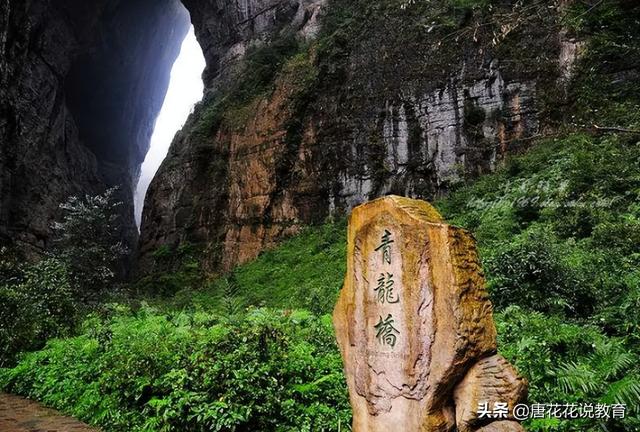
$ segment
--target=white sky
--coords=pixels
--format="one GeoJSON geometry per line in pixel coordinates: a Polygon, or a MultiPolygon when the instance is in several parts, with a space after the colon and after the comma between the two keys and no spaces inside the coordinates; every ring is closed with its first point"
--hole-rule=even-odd
{"type": "Polygon", "coordinates": [[[195,104],[203,98],[203,84],[201,75],[205,67],[205,60],[200,46],[197,41],[192,26],[182,45],[181,51],[172,69],[169,87],[161,110],[157,119],[154,131],[151,139],[149,151],[141,168],[141,173],[135,196],[135,209],[136,221],[139,227],[146,192],[151,181],[167,153],[172,140],[177,131],[181,129],[195,104]]]}

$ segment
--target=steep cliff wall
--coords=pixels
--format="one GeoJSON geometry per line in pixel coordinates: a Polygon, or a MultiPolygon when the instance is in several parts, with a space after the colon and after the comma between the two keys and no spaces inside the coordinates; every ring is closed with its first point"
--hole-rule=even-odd
{"type": "Polygon", "coordinates": [[[182,0],[190,11],[197,35],[207,61],[207,68],[203,76],[206,86],[211,89],[220,85],[221,77],[225,77],[227,73],[246,52],[252,46],[267,43],[276,35],[285,32],[295,32],[302,38],[313,38],[319,30],[320,10],[327,0],[182,0]]]}
{"type": "Polygon", "coordinates": [[[254,219],[251,227],[271,232],[263,237],[275,239],[296,231],[278,222],[262,224],[268,216],[262,208],[273,204],[264,199],[271,193],[280,193],[283,189],[272,180],[279,170],[276,165],[287,148],[286,124],[298,114],[289,108],[295,101],[294,94],[302,81],[295,77],[282,85],[288,87],[266,94],[276,73],[286,57],[295,53],[298,43],[313,39],[319,30],[319,18],[326,0],[238,0],[231,3],[212,0],[185,0],[185,4],[192,15],[197,37],[204,51],[208,66],[203,76],[208,90],[204,100],[175,139],[147,194],[141,229],[142,269],[149,269],[152,251],[162,245],[196,244],[204,249],[204,263],[210,269],[218,268],[223,256],[227,267],[251,258],[264,247],[262,240],[245,234],[245,241],[235,247],[231,229],[243,229],[242,223],[228,222],[248,207],[252,209],[246,216],[254,219]],[[248,85],[238,77],[247,75],[252,77],[248,85]],[[259,159],[253,163],[242,155],[252,155],[259,159]],[[244,180],[247,175],[253,186],[246,186],[244,180]],[[256,60],[243,65],[246,56],[256,60]],[[253,97],[254,92],[259,93],[265,97],[253,97]],[[253,166],[247,172],[245,163],[253,166]],[[261,155],[262,150],[271,154],[261,155]]]}
{"type": "Polygon", "coordinates": [[[209,270],[226,269],[252,258],[279,239],[329,215],[343,213],[363,201],[389,193],[430,199],[443,193],[463,178],[492,170],[507,153],[518,151],[560,117],[565,79],[580,46],[561,27],[565,2],[462,2],[453,1],[409,2],[390,0],[318,3],[297,1],[239,1],[224,7],[219,2],[186,0],[208,62],[206,81],[211,92],[178,136],[148,192],[143,217],[141,244],[142,268],[151,268],[153,251],[163,245],[193,244],[204,249],[203,262],[209,270]],[[272,49],[292,34],[297,35],[298,48],[281,56],[273,56],[272,49]],[[267,86],[254,70],[262,70],[265,62],[277,63],[277,71],[267,86]],[[245,68],[238,67],[228,76],[229,58],[244,57],[245,68]],[[325,13],[318,31],[319,13],[325,13]],[[459,8],[464,3],[477,5],[459,8]]]}
{"type": "Polygon", "coordinates": [[[152,128],[168,85],[169,73],[189,24],[188,14],[178,0],[98,0],[90,2],[78,0],[33,1],[3,0],[0,4],[0,240],[17,242],[23,249],[37,252],[47,247],[50,235],[50,225],[60,203],[73,194],[98,193],[110,186],[120,186],[123,202],[123,234],[133,245],[136,236],[132,196],[140,165],[146,153],[152,128]]]}

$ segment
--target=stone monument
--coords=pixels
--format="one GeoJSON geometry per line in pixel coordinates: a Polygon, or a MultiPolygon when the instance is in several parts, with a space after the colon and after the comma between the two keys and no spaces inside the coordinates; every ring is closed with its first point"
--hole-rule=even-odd
{"type": "Polygon", "coordinates": [[[496,332],[491,306],[476,251],[475,241],[468,231],[446,224],[438,212],[426,202],[395,196],[387,196],[354,208],[349,221],[347,274],[333,317],[337,337],[344,363],[353,414],[353,432],[378,432],[521,431],[525,430],[508,414],[482,417],[478,411],[481,403],[500,403],[511,408],[526,397],[526,382],[505,359],[497,355],[496,332]]]}

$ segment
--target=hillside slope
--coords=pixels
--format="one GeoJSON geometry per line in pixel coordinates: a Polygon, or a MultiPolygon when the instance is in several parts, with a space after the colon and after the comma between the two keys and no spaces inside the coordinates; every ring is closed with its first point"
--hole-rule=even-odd
{"type": "MultiPolygon", "coordinates": [[[[334,430],[350,421],[346,386],[329,316],[344,273],[345,225],[342,221],[312,228],[227,275],[195,290],[182,285],[176,296],[152,300],[153,306],[118,307],[106,316],[87,319],[80,336],[51,342],[45,350],[27,355],[16,368],[0,371],[1,387],[40,400],[105,427],[105,431],[133,430],[334,430]]],[[[640,180],[638,137],[626,134],[572,135],[539,143],[530,153],[509,160],[505,168],[459,190],[436,204],[448,218],[469,228],[476,234],[496,314],[500,350],[530,381],[529,403],[626,403],[629,409],[625,421],[579,420],[532,420],[526,425],[530,431],[634,431],[639,426],[640,380],[637,308],[640,304],[639,264],[640,210],[637,203],[640,180]]]]}

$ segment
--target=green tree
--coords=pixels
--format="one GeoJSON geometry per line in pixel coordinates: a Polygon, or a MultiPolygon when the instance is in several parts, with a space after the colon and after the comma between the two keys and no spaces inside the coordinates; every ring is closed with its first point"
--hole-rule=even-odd
{"type": "Polygon", "coordinates": [[[93,196],[87,195],[83,197],[72,196],[64,203],[59,206],[63,213],[62,220],[54,223],[52,227],[55,232],[55,242],[54,255],[68,266],[74,284],[82,301],[93,301],[106,291],[107,287],[114,282],[120,266],[128,251],[121,238],[120,219],[119,207],[123,204],[116,199],[117,188],[110,188],[101,194],[93,196]]]}

